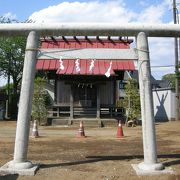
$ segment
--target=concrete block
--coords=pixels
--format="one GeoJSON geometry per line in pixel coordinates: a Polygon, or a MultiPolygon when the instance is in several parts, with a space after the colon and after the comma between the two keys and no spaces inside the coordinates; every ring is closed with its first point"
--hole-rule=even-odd
{"type": "Polygon", "coordinates": [[[60,125],[64,126],[68,126],[69,120],[70,119],[52,119],[52,126],[60,125]]]}
{"type": "Polygon", "coordinates": [[[0,173],[7,174],[12,174],[25,175],[34,176],[36,172],[39,168],[39,164],[32,164],[34,165],[30,168],[25,169],[21,169],[15,168],[9,164],[11,164],[11,162],[9,162],[7,163],[0,168],[0,173]]]}
{"type": "Polygon", "coordinates": [[[138,176],[141,176],[154,175],[169,174],[174,174],[174,170],[173,172],[172,168],[166,168],[162,170],[143,170],[138,167],[138,164],[132,164],[132,166],[138,176]]]}

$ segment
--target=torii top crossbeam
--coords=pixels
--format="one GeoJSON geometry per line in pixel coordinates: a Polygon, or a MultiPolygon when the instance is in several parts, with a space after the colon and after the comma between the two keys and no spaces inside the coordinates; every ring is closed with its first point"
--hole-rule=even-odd
{"type": "Polygon", "coordinates": [[[44,36],[60,36],[58,35],[65,36],[135,36],[140,32],[145,32],[148,37],[180,37],[180,25],[176,24],[126,24],[104,23],[61,23],[63,24],[57,23],[53,23],[49,24],[45,23],[37,24],[39,23],[15,23],[9,24],[5,23],[7,24],[0,24],[0,36],[22,35],[28,35],[30,31],[36,31],[39,35],[44,36]]]}

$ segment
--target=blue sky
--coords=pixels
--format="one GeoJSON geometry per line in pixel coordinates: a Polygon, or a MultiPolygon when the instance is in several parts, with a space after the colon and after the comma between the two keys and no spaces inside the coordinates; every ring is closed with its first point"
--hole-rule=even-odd
{"type": "MultiPolygon", "coordinates": [[[[10,13],[16,17],[19,21],[24,21],[29,18],[30,15],[34,12],[41,10],[50,6],[55,6],[59,4],[65,2],[71,2],[69,3],[77,2],[82,2],[80,3],[87,2],[92,2],[94,1],[80,0],[70,0],[66,1],[58,0],[33,0],[29,1],[19,0],[0,0],[0,15],[4,15],[8,13],[10,13]]],[[[149,6],[157,6],[163,2],[163,0],[144,0],[146,1],[140,0],[123,0],[125,1],[114,0],[115,2],[120,1],[118,2],[122,2],[127,9],[129,9],[135,12],[139,12],[140,11],[144,8],[146,8],[149,6]]],[[[168,22],[170,21],[172,17],[172,12],[170,8],[166,13],[163,19],[164,22],[168,22]]],[[[108,0],[99,0],[99,2],[106,3],[108,0]]],[[[170,3],[168,4],[171,4],[171,0],[169,0],[170,3]]],[[[112,2],[113,0],[109,0],[112,2]]]]}
{"type": "MultiPolygon", "coordinates": [[[[28,19],[33,19],[36,23],[41,22],[39,23],[70,22],[99,22],[132,23],[149,23],[153,24],[164,23],[172,23],[173,19],[172,14],[172,0],[106,0],[89,0],[91,1],[83,0],[70,0],[66,1],[56,0],[32,0],[28,1],[20,0],[0,0],[0,16],[4,16],[17,19],[22,22],[28,19]]],[[[149,38],[150,48],[151,66],[157,66],[174,65],[174,58],[173,39],[163,38],[149,38]]],[[[175,68],[170,67],[168,68],[152,68],[152,74],[156,77],[154,78],[160,79],[163,74],[169,73],[173,73],[175,68]]]]}

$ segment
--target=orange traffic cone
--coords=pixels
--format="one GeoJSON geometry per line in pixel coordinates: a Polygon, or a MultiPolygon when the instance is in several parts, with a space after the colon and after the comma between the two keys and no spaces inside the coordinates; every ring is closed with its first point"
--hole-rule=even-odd
{"type": "Polygon", "coordinates": [[[121,120],[119,120],[117,134],[117,138],[122,138],[124,136],[122,127],[121,120]]]}
{"type": "Polygon", "coordinates": [[[85,134],[84,130],[83,121],[80,121],[80,128],[79,129],[76,137],[79,138],[85,138],[86,137],[85,134]]]}
{"type": "Polygon", "coordinates": [[[38,128],[37,120],[34,120],[32,131],[32,137],[35,138],[39,137],[38,128]]]}

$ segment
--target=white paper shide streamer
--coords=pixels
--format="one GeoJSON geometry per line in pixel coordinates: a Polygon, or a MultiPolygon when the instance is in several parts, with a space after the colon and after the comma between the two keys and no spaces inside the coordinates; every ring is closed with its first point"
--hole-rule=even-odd
{"type": "Polygon", "coordinates": [[[89,73],[90,71],[91,73],[94,68],[94,65],[95,59],[92,59],[91,62],[89,69],[89,73]]]}
{"type": "Polygon", "coordinates": [[[111,61],[108,69],[106,73],[105,72],[105,76],[109,78],[110,77],[110,73],[112,66],[112,61],[111,61]]]}
{"type": "Polygon", "coordinates": [[[81,60],[77,59],[76,58],[75,64],[76,72],[80,72],[80,62],[79,61],[81,60]]]}
{"type": "Polygon", "coordinates": [[[59,64],[59,68],[60,70],[64,70],[64,67],[62,57],[60,55],[59,64]]]}

